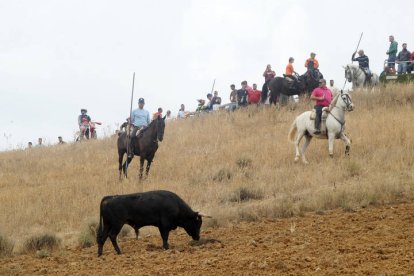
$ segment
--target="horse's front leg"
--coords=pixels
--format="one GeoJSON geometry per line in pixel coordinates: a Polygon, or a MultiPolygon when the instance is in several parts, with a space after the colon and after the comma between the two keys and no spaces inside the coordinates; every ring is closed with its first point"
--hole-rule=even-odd
{"type": "Polygon", "coordinates": [[[145,171],[146,174],[146,177],[148,177],[149,172],[150,168],[153,158],[149,158],[151,159],[147,159],[146,173],[145,171]]]}
{"type": "Polygon", "coordinates": [[[345,155],[348,155],[349,156],[350,147],[351,143],[351,141],[342,131],[340,138],[340,139],[344,141],[345,145],[345,155]]]}
{"type": "Polygon", "coordinates": [[[122,176],[123,164],[122,164],[124,153],[119,152],[118,155],[119,153],[119,180],[122,180],[122,176]]]}
{"type": "Polygon", "coordinates": [[[123,165],[123,171],[125,178],[127,178],[127,174],[128,168],[129,167],[131,162],[132,162],[133,157],[127,157],[127,158],[123,165]]]}
{"type": "Polygon", "coordinates": [[[144,162],[145,161],[144,157],[141,157],[140,159],[140,163],[139,176],[139,180],[142,180],[143,176],[143,172],[144,162]]]}
{"type": "Polygon", "coordinates": [[[328,136],[328,141],[329,155],[332,159],[333,156],[334,147],[335,133],[330,133],[329,131],[328,136]]]}

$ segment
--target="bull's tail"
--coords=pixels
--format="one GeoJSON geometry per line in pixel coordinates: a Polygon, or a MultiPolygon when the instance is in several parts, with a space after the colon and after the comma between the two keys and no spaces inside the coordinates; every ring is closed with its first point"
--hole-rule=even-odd
{"type": "Polygon", "coordinates": [[[102,200],[100,206],[99,224],[98,226],[96,238],[97,244],[103,244],[103,238],[104,223],[103,219],[102,210],[103,202],[105,198],[103,199],[102,200]]]}
{"type": "Polygon", "coordinates": [[[296,141],[294,139],[297,132],[297,130],[296,119],[295,119],[291,126],[290,130],[289,131],[288,137],[288,141],[292,142],[296,141]]]}

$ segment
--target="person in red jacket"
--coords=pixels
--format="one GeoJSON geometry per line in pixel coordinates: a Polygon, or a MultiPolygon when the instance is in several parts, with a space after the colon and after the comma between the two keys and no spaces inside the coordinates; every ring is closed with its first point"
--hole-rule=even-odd
{"type": "Polygon", "coordinates": [[[261,99],[261,95],[262,91],[258,90],[257,89],[257,85],[255,84],[253,84],[253,89],[251,90],[247,90],[248,96],[248,103],[251,104],[256,104],[260,103],[261,99]]]}

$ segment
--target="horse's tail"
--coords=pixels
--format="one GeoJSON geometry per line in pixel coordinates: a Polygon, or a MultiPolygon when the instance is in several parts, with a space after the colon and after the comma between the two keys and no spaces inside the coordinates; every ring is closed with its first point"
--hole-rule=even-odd
{"type": "Polygon", "coordinates": [[[297,132],[297,130],[296,119],[295,119],[291,126],[290,131],[289,129],[288,140],[290,142],[294,142],[294,138],[297,132]]]}

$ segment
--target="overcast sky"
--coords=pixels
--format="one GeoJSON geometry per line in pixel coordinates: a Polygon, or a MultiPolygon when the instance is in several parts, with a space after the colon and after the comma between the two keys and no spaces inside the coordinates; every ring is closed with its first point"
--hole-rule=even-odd
{"type": "Polygon", "coordinates": [[[215,90],[218,90],[224,101],[228,102],[230,84],[235,83],[238,88],[242,79],[262,87],[264,66],[270,63],[278,76],[283,73],[289,57],[295,57],[295,70],[301,74],[305,71],[304,62],[311,51],[316,52],[321,71],[327,79],[334,79],[339,87],[344,81],[343,65],[348,64],[362,31],[364,35],[360,46],[370,58],[371,69],[379,75],[389,46],[388,35],[393,34],[400,45],[407,41],[409,50],[414,49],[413,22],[414,1],[278,1],[274,0],[240,1],[211,0],[199,1],[144,1],[66,0],[11,1],[0,0],[0,150],[25,146],[29,140],[36,144],[38,137],[43,137],[46,143],[56,144],[58,135],[71,142],[81,108],[87,108],[92,119],[103,122],[97,135],[103,136],[103,130],[123,122],[129,113],[132,73],[136,72],[134,108],[139,97],[145,98],[147,110],[154,113],[159,106],[177,112],[181,103],[185,104],[187,110],[194,110],[197,105],[196,99],[205,98],[216,78],[215,90]]]}

